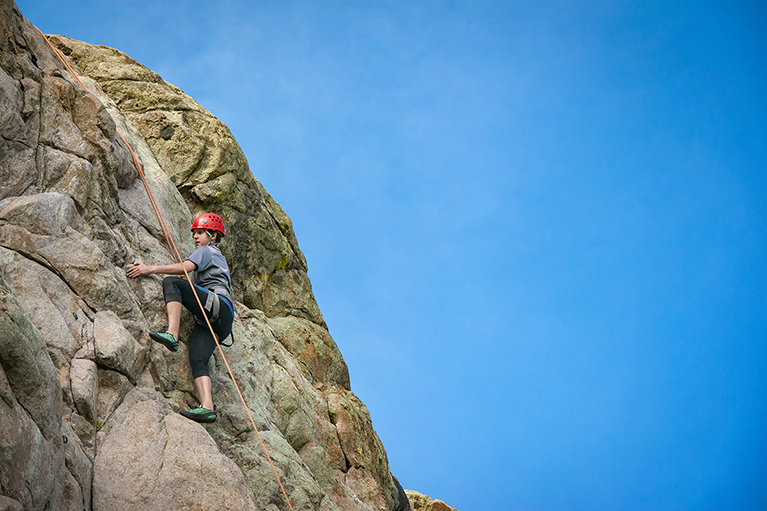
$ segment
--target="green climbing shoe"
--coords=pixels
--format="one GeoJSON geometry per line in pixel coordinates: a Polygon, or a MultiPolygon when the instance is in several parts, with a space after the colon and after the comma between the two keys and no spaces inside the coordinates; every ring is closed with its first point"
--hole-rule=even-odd
{"type": "Polygon", "coordinates": [[[197,406],[199,407],[186,411],[182,410],[180,414],[190,419],[200,423],[210,423],[214,422],[217,418],[217,414],[215,410],[211,410],[201,406],[197,406]]]}
{"type": "Polygon", "coordinates": [[[164,345],[168,349],[173,352],[175,352],[178,350],[179,344],[171,332],[167,332],[162,333],[158,332],[150,332],[149,334],[150,338],[157,342],[164,345]]]}

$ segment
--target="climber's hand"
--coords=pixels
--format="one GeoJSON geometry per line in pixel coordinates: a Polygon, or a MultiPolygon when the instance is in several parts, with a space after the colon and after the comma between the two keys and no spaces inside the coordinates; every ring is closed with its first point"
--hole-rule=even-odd
{"type": "Polygon", "coordinates": [[[127,270],[127,276],[133,278],[137,277],[151,274],[151,267],[139,262],[135,262],[133,266],[127,270]]]}

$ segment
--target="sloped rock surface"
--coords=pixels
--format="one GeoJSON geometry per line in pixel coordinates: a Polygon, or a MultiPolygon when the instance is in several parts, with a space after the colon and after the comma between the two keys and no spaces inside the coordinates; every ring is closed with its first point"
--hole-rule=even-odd
{"type": "Polygon", "coordinates": [[[456,509],[437,499],[432,499],[425,495],[415,491],[405,490],[405,492],[411,504],[413,511],[457,511],[456,509]]]}
{"type": "Polygon", "coordinates": [[[161,394],[153,390],[137,388],[129,393],[113,415],[105,431],[101,434],[104,438],[95,461],[94,494],[94,509],[115,510],[158,509],[171,509],[200,511],[226,509],[256,509],[254,498],[241,471],[234,462],[223,455],[203,427],[174,413],[161,394]]]}
{"type": "Polygon", "coordinates": [[[156,74],[121,52],[104,46],[94,46],[60,36],[53,36],[53,40],[81,71],[96,82],[137,129],[150,147],[154,156],[184,197],[193,212],[216,212],[224,218],[229,232],[227,243],[221,247],[229,262],[235,286],[235,298],[250,308],[262,310],[270,316],[298,316],[324,326],[324,321],[312,294],[304,255],[300,250],[289,218],[251,173],[244,155],[227,127],[178,88],[165,82],[156,74]]]}
{"type": "Polygon", "coordinates": [[[81,509],[90,502],[92,467],[81,448],[76,445],[76,437],[62,419],[62,397],[56,373],[41,336],[9,289],[6,282],[0,278],[0,398],[0,467],[0,485],[3,495],[20,503],[24,509],[43,509],[53,505],[57,509],[81,509]],[[72,446],[67,445],[70,437],[73,441],[72,446]]]}
{"type": "Polygon", "coordinates": [[[153,276],[128,280],[124,271],[136,260],[162,265],[173,261],[120,131],[134,149],[182,256],[191,252],[190,211],[216,211],[226,219],[230,234],[221,245],[233,267],[237,314],[234,329],[235,345],[225,351],[233,373],[295,510],[408,510],[366,408],[350,390],[348,371],[313,298],[304,260],[287,216],[249,172],[245,158],[226,127],[178,89],[118,51],[57,37],[55,42],[71,59],[87,89],[77,84],[42,37],[9,0],[0,0],[0,506],[30,510],[195,509],[288,509],[286,502],[219,352],[210,363],[220,420],[204,427],[181,417],[177,410],[197,405],[184,342],[176,354],[148,341],[147,332],[166,326],[160,278],[153,276]]]}

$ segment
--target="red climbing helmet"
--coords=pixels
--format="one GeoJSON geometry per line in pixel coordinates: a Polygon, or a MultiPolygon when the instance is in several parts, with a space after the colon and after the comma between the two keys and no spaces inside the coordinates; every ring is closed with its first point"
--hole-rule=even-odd
{"type": "Polygon", "coordinates": [[[217,231],[224,237],[226,233],[223,221],[221,217],[212,213],[206,213],[197,217],[192,224],[191,230],[198,229],[203,229],[217,231]]]}

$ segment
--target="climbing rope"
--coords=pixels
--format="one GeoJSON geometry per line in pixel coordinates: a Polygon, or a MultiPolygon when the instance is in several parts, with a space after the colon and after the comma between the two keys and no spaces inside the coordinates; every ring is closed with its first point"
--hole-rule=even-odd
{"type": "MultiPolygon", "coordinates": [[[[150,187],[138,158],[132,147],[120,132],[116,129],[117,134],[129,150],[136,168],[170,249],[172,255],[177,263],[180,263],[187,281],[193,282],[184,266],[181,257],[150,187]]],[[[220,354],[239,396],[253,428],[256,433],[263,450],[290,510],[294,511],[287,494],[249,409],[224,353],[221,345],[207,315],[203,315],[206,323],[215,341],[220,354]]],[[[83,89],[87,89],[61,52],[51,43],[47,36],[37,27],[33,25],[67,69],[72,76],[83,89]]],[[[194,294],[200,310],[204,310],[198,295],[194,294]]]]}

